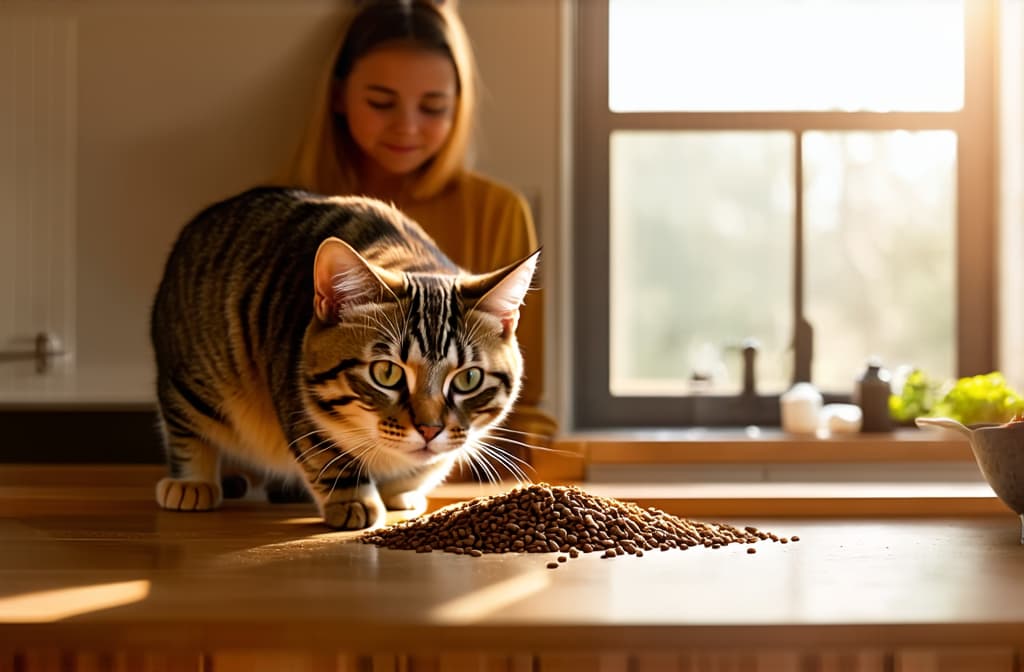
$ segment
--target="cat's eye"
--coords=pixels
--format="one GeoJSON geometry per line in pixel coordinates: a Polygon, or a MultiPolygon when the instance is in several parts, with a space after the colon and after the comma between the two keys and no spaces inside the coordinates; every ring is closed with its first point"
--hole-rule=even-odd
{"type": "Polygon", "coordinates": [[[464,394],[475,391],[481,384],[483,380],[483,372],[481,368],[477,367],[472,367],[458,372],[452,380],[452,385],[457,392],[464,394]]]}
{"type": "Polygon", "coordinates": [[[401,366],[391,361],[385,360],[379,360],[371,363],[370,368],[370,375],[374,382],[384,388],[389,389],[393,389],[399,387],[404,380],[404,372],[401,366]]]}

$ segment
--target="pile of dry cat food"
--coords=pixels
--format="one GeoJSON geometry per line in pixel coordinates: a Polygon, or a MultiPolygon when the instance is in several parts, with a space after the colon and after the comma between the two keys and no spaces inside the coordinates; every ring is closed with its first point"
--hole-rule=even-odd
{"type": "MultiPolygon", "coordinates": [[[[696,522],[676,517],[653,507],[643,508],[635,504],[589,494],[576,487],[555,486],[539,483],[515,488],[504,494],[478,498],[442,509],[425,516],[361,535],[359,541],[391,549],[429,552],[436,550],[479,557],[485,553],[560,553],[556,562],[547,563],[553,569],[582,553],[601,553],[605,559],[627,554],[638,556],[653,550],[687,549],[698,545],[716,549],[731,544],[749,544],[768,539],[783,543],[798,541],[798,537],[785,538],[750,527],[741,529],[723,524],[696,522]]],[[[755,553],[751,546],[746,552],[755,553]]]]}

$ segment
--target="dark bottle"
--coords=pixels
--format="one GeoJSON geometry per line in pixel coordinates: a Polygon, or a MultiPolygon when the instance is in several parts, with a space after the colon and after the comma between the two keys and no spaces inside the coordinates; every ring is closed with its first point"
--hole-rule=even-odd
{"type": "Polygon", "coordinates": [[[853,397],[854,403],[860,407],[862,412],[862,432],[883,432],[890,431],[892,427],[889,405],[889,400],[891,393],[890,375],[877,360],[869,360],[866,370],[858,380],[853,397]]]}

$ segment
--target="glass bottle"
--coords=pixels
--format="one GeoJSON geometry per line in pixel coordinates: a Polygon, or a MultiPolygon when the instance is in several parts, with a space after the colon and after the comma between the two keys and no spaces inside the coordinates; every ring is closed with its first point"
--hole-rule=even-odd
{"type": "Polygon", "coordinates": [[[877,359],[870,359],[867,364],[866,370],[858,379],[853,397],[854,403],[860,407],[862,412],[862,432],[885,432],[892,430],[892,425],[889,407],[889,400],[891,393],[891,378],[889,373],[877,359]]]}

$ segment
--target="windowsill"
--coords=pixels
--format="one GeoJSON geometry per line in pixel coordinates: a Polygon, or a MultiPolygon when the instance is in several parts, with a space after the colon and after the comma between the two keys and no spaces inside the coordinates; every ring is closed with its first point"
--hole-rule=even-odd
{"type": "MultiPolygon", "coordinates": [[[[741,428],[695,428],[666,430],[608,430],[574,433],[555,440],[552,451],[535,452],[533,479],[563,484],[580,484],[593,493],[653,506],[677,515],[696,517],[765,516],[918,516],[1010,514],[978,473],[968,441],[957,433],[930,429],[900,428],[888,433],[836,435],[793,435],[771,427],[755,432],[741,428]]],[[[452,483],[434,492],[437,506],[501,489],[469,483],[452,483]]]]}
{"type": "Polygon", "coordinates": [[[972,462],[973,458],[968,442],[959,434],[940,430],[903,428],[884,433],[875,433],[799,435],[787,433],[778,428],[687,428],[689,429],[611,430],[572,433],[556,439],[555,448],[581,457],[588,464],[810,463],[891,462],[921,461],[926,462],[972,462]]]}

